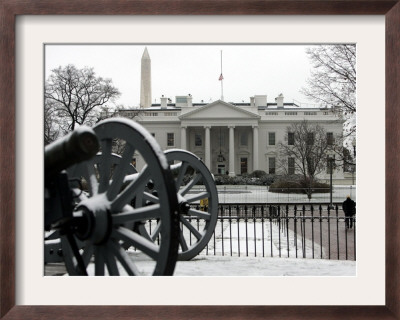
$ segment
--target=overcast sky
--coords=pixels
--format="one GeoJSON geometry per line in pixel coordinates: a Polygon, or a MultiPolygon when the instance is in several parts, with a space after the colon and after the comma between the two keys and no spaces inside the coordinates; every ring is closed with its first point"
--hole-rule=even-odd
{"type": "MultiPolygon", "coordinates": [[[[221,83],[218,79],[221,72],[221,52],[222,50],[223,86],[224,100],[228,102],[249,102],[252,95],[268,95],[268,102],[273,102],[281,92],[285,98],[285,102],[297,102],[308,104],[316,102],[309,101],[299,92],[302,87],[306,86],[306,81],[309,77],[311,68],[309,60],[305,52],[305,46],[299,45],[182,45],[147,45],[148,51],[151,59],[152,77],[152,101],[159,104],[161,95],[171,98],[175,103],[175,96],[191,94],[194,102],[210,102],[221,98],[221,83]]],[[[47,79],[52,69],[69,64],[74,64],[77,68],[93,67],[96,75],[106,78],[111,78],[114,84],[122,94],[115,104],[127,107],[138,106],[140,101],[140,88],[141,58],[146,45],[109,45],[45,45],[45,78],[47,79]]]]}

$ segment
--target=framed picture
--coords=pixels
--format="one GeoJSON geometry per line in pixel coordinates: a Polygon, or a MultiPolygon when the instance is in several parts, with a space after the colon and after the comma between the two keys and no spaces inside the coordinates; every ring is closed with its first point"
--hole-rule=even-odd
{"type": "MultiPolygon", "coordinates": [[[[0,317],[7,319],[155,319],[200,319],[209,318],[232,319],[259,319],[268,318],[291,319],[340,319],[344,318],[359,319],[400,319],[398,270],[399,263],[398,208],[398,168],[397,157],[399,146],[398,135],[399,101],[398,94],[400,87],[398,54],[400,47],[400,5],[395,1],[310,1],[305,3],[288,1],[151,1],[132,3],[125,1],[93,1],[73,2],[61,0],[56,4],[40,0],[29,2],[4,0],[0,14],[2,27],[0,99],[1,117],[1,178],[0,261],[1,290],[0,295],[0,317]],[[230,16],[232,25],[236,24],[233,18],[251,15],[257,18],[274,15],[273,19],[297,19],[302,15],[353,15],[362,16],[377,15],[385,19],[386,73],[385,101],[386,109],[385,132],[386,150],[383,150],[382,134],[376,150],[385,153],[386,179],[386,206],[380,202],[379,209],[385,207],[385,236],[386,241],[385,274],[379,277],[385,279],[385,303],[369,305],[365,303],[333,305],[329,303],[319,304],[307,298],[307,289],[300,291],[302,302],[264,304],[262,299],[257,299],[255,303],[241,303],[239,298],[230,303],[209,302],[193,305],[184,296],[196,289],[195,284],[204,279],[179,279],[179,288],[185,288],[185,282],[191,285],[178,292],[170,288],[176,285],[174,277],[160,280],[142,279],[137,283],[136,292],[124,291],[126,298],[130,295],[151,297],[146,301],[129,304],[129,298],[119,304],[108,302],[106,294],[100,302],[85,292],[85,286],[93,286],[104,291],[104,287],[98,285],[91,279],[72,278],[72,290],[62,276],[54,283],[49,283],[36,291],[46,290],[55,296],[60,291],[83,292],[82,300],[65,306],[50,300],[44,303],[18,304],[15,294],[25,282],[18,279],[29,277],[28,271],[20,272],[16,257],[19,248],[17,239],[22,236],[16,227],[16,211],[21,204],[16,202],[16,193],[26,189],[20,184],[20,178],[25,172],[16,172],[19,159],[14,156],[19,147],[19,133],[15,124],[20,119],[15,106],[25,98],[14,95],[17,87],[22,85],[17,82],[22,81],[25,88],[31,85],[39,98],[42,94],[41,84],[23,81],[18,73],[21,68],[15,61],[20,61],[19,50],[29,49],[16,43],[17,21],[25,16],[33,16],[37,19],[31,30],[39,30],[39,19],[51,18],[55,24],[59,15],[72,15],[78,17],[85,14],[94,17],[98,15],[127,15],[152,20],[148,25],[158,25],[154,18],[159,18],[161,22],[172,16],[188,17],[193,15],[230,16]],[[149,288],[162,285],[157,291],[162,292],[158,296],[149,288]],[[163,294],[167,299],[168,292],[176,296],[169,297],[168,303],[163,304],[163,294]]],[[[240,282],[230,281],[236,285],[240,284],[238,291],[245,289],[251,290],[258,279],[247,279],[240,282]]],[[[199,290],[200,295],[206,296],[208,291],[218,290],[210,284],[204,291],[199,290]]],[[[227,31],[227,43],[233,43],[234,36],[227,31]]],[[[76,35],[70,34],[68,42],[75,42],[76,35]]],[[[29,257],[18,261],[28,265],[29,257]]],[[[24,201],[30,190],[22,192],[24,201]]],[[[122,285],[124,279],[116,279],[117,284],[122,285]]],[[[141,43],[145,43],[146,37],[144,31],[141,43]]],[[[22,64],[29,64],[30,60],[25,58],[22,64]]],[[[197,41],[189,36],[187,42],[197,41]]],[[[96,20],[97,26],[101,26],[101,20],[96,20]]],[[[80,25],[77,20],[77,32],[80,25]]],[[[32,56],[32,61],[38,61],[32,56]]],[[[187,23],[194,19],[187,19],[187,23]]]]}

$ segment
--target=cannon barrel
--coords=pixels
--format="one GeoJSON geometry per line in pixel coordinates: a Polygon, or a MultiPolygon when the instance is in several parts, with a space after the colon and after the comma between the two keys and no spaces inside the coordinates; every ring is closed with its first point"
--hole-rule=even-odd
{"type": "Polygon", "coordinates": [[[86,126],[81,126],[62,138],[46,146],[44,159],[45,165],[45,176],[50,176],[63,170],[74,164],[90,159],[99,151],[99,143],[95,132],[90,128],[86,126]]]}

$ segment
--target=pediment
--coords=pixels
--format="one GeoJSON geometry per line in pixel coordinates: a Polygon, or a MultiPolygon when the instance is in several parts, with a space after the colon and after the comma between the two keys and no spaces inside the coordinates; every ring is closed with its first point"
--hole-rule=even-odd
{"type": "Polygon", "coordinates": [[[182,120],[209,119],[258,119],[261,117],[257,114],[252,112],[223,101],[219,100],[201,107],[196,108],[178,117],[182,120]]]}

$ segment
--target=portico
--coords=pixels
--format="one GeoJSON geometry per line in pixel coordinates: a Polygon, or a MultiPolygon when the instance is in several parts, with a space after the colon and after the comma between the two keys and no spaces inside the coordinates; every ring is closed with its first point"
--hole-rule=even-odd
{"type": "Polygon", "coordinates": [[[258,169],[258,127],[259,115],[239,108],[219,100],[216,102],[183,114],[179,118],[181,121],[181,148],[191,151],[201,158],[213,174],[228,174],[232,176],[251,172],[258,169]]]}

